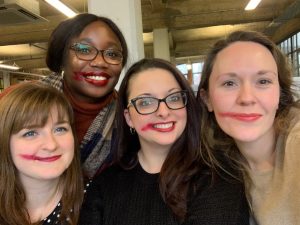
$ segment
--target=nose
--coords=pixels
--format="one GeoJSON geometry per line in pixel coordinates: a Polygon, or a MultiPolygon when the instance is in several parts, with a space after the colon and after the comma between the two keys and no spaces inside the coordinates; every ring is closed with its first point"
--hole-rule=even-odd
{"type": "Polygon", "coordinates": [[[238,95],[238,96],[237,100],[240,105],[250,105],[255,104],[256,99],[255,96],[255,89],[251,86],[252,85],[247,83],[242,85],[241,86],[239,90],[238,95]]]}
{"type": "Polygon", "coordinates": [[[90,63],[90,64],[92,67],[107,66],[107,63],[104,59],[103,53],[99,51],[97,55],[90,63]]]}
{"type": "Polygon", "coordinates": [[[165,102],[160,102],[158,109],[156,112],[156,115],[162,117],[167,117],[169,115],[170,111],[170,110],[167,106],[165,102]]]}
{"type": "Polygon", "coordinates": [[[43,149],[49,151],[55,151],[57,149],[58,145],[55,135],[52,133],[48,133],[46,134],[45,135],[45,136],[43,140],[43,149]]]}

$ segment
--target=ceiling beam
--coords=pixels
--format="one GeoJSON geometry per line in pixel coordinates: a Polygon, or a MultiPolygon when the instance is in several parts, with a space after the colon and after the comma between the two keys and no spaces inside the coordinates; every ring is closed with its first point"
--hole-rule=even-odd
{"type": "Polygon", "coordinates": [[[280,12],[273,11],[268,8],[259,8],[253,12],[246,12],[241,10],[223,11],[213,11],[209,13],[198,12],[173,16],[169,16],[162,13],[155,13],[151,16],[143,16],[143,32],[150,32],[156,28],[163,28],[168,27],[170,30],[175,29],[189,29],[221,25],[239,24],[246,23],[254,22],[269,21],[278,16],[280,12]]]}
{"type": "Polygon", "coordinates": [[[59,23],[65,19],[65,17],[63,16],[57,16],[53,17],[48,17],[46,18],[50,21],[48,22],[32,23],[28,24],[9,26],[1,26],[0,41],[0,46],[9,45],[21,44],[30,43],[47,42],[51,33],[59,23]]]}

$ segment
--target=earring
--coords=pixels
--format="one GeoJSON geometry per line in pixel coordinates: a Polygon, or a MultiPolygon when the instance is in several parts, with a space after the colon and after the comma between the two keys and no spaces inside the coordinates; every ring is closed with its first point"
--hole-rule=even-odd
{"type": "Polygon", "coordinates": [[[132,135],[136,133],[134,132],[136,132],[134,128],[130,127],[130,132],[132,135]]]}

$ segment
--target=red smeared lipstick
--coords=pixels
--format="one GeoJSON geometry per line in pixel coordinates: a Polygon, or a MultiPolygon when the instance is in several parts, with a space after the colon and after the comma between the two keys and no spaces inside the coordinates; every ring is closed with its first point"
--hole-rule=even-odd
{"type": "Polygon", "coordinates": [[[30,160],[37,161],[48,162],[52,162],[58,160],[61,156],[62,155],[57,155],[49,157],[41,157],[33,155],[31,155],[21,154],[20,156],[25,159],[30,160]]]}
{"type": "Polygon", "coordinates": [[[78,81],[82,81],[84,80],[87,82],[96,86],[101,86],[99,87],[106,86],[109,81],[110,77],[107,73],[103,72],[74,72],[74,79],[78,81]]]}
{"type": "Polygon", "coordinates": [[[175,129],[175,123],[173,122],[168,122],[164,123],[150,123],[141,128],[142,131],[153,130],[161,132],[169,132],[175,129]]]}
{"type": "Polygon", "coordinates": [[[220,113],[220,116],[224,117],[228,117],[238,120],[246,122],[252,122],[257,120],[262,117],[262,115],[257,113],[235,113],[227,112],[225,113],[220,113]]]}

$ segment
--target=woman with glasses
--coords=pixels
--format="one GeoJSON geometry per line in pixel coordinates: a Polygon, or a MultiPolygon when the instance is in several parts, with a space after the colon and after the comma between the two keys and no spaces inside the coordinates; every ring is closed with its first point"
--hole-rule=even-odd
{"type": "Polygon", "coordinates": [[[118,147],[115,165],[109,168],[94,180],[89,188],[83,205],[79,225],[130,225],[134,224],[143,225],[156,224],[154,225],[174,224],[229,225],[248,224],[248,210],[242,187],[237,183],[230,183],[220,178],[216,173],[212,183],[212,172],[205,165],[201,158],[201,151],[199,151],[199,114],[195,97],[192,90],[182,74],[170,63],[161,59],[143,59],[132,66],[127,72],[120,87],[117,113],[118,137],[118,147]]]}
{"type": "Polygon", "coordinates": [[[46,61],[48,66],[54,73],[43,81],[48,84],[57,88],[63,92],[69,100],[73,108],[75,116],[75,124],[76,134],[80,144],[81,159],[83,166],[84,175],[91,179],[94,176],[110,163],[110,154],[114,137],[113,132],[116,100],[117,94],[114,88],[118,81],[122,69],[126,63],[128,51],[126,43],[122,33],[113,21],[107,18],[98,16],[91,14],[80,14],[61,23],[53,32],[50,38],[46,61]]]}

